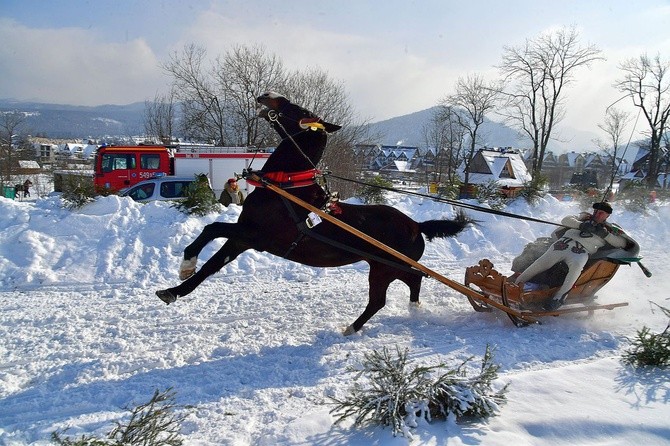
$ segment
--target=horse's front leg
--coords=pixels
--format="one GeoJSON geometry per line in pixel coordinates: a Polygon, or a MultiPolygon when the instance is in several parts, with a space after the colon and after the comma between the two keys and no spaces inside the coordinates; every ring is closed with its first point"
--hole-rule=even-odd
{"type": "Polygon", "coordinates": [[[179,268],[179,280],[185,280],[192,276],[196,271],[198,255],[208,243],[217,238],[234,238],[237,234],[237,224],[217,222],[206,225],[200,235],[189,245],[184,249],[183,258],[179,268]]]}
{"type": "Polygon", "coordinates": [[[188,295],[208,277],[219,271],[227,264],[231,262],[240,254],[249,248],[238,241],[229,239],[208,261],[203,264],[202,268],[176,287],[156,291],[156,295],[167,304],[174,302],[180,297],[188,295]]]}

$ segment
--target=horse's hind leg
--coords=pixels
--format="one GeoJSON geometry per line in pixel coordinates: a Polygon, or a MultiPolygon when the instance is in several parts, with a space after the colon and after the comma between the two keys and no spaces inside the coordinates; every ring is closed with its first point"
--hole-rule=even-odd
{"type": "Polygon", "coordinates": [[[421,274],[409,273],[405,273],[405,275],[399,279],[404,282],[409,288],[410,292],[410,303],[417,306],[420,304],[419,297],[423,276],[421,274]]]}
{"type": "Polygon", "coordinates": [[[344,334],[346,336],[353,334],[361,329],[364,324],[381,309],[385,306],[386,300],[386,294],[390,283],[398,277],[396,269],[382,264],[374,263],[370,263],[369,284],[369,298],[367,306],[361,315],[349,326],[345,329],[344,334]]]}
{"type": "Polygon", "coordinates": [[[206,225],[200,235],[190,244],[184,250],[183,259],[179,268],[179,276],[180,280],[185,280],[193,275],[196,270],[198,255],[207,244],[216,238],[224,237],[227,238],[236,237],[238,225],[230,223],[216,222],[206,225]]]}
{"type": "Polygon", "coordinates": [[[228,240],[208,261],[204,263],[201,269],[177,286],[172,288],[157,291],[156,295],[167,304],[174,302],[177,298],[189,294],[207,278],[220,270],[227,264],[231,262],[240,254],[249,248],[235,240],[228,240]]]}

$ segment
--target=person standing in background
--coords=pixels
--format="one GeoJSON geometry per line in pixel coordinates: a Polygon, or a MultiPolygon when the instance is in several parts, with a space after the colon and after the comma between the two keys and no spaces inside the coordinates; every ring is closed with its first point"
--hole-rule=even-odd
{"type": "Polygon", "coordinates": [[[229,206],[231,204],[243,205],[244,201],[244,193],[240,190],[236,180],[232,178],[227,181],[221,194],[219,198],[219,202],[225,206],[229,206]]]}

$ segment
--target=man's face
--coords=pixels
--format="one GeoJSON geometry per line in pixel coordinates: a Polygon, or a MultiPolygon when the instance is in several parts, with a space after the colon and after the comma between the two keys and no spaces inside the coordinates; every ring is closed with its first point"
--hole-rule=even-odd
{"type": "Polygon", "coordinates": [[[600,210],[595,210],[593,214],[593,220],[597,223],[603,223],[606,221],[610,214],[604,211],[600,210]]]}

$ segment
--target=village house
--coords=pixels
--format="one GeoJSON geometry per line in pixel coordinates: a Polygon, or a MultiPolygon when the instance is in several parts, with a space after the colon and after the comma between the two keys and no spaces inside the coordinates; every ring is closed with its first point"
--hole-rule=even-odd
{"type": "Polygon", "coordinates": [[[408,180],[413,181],[417,173],[416,167],[420,163],[421,155],[418,147],[378,145],[359,145],[354,148],[354,155],[358,164],[363,171],[373,172],[381,174],[388,178],[398,180],[408,180]]]}
{"type": "MultiPolygon", "coordinates": [[[[632,182],[646,182],[647,174],[649,167],[649,158],[650,152],[648,148],[639,148],[629,171],[621,177],[619,184],[620,189],[625,187],[632,182]]],[[[662,159],[656,184],[659,189],[666,189],[670,188],[670,159],[668,159],[666,154],[666,158],[662,159]]]]}
{"type": "Polygon", "coordinates": [[[59,161],[79,163],[83,162],[87,162],[93,159],[99,146],[92,141],[81,142],[72,142],[72,140],[64,140],[35,137],[28,138],[34,149],[36,158],[43,164],[53,164],[59,161]]]}
{"type": "MultiPolygon", "coordinates": [[[[500,187],[500,192],[509,197],[514,197],[532,178],[527,168],[520,152],[509,147],[499,148],[482,148],[474,155],[470,165],[468,177],[468,185],[485,185],[493,183],[500,187]]],[[[457,170],[460,181],[465,182],[465,166],[463,162],[457,170]]],[[[463,196],[470,196],[473,192],[473,188],[465,189],[463,196]]]]}
{"type": "MultiPolygon", "coordinates": [[[[561,189],[566,187],[591,188],[601,188],[609,183],[612,173],[612,157],[604,153],[580,152],[571,151],[557,155],[551,151],[547,151],[543,159],[542,172],[548,179],[548,184],[551,189],[561,189]]],[[[623,160],[617,160],[617,176],[624,175],[628,170],[628,164],[623,160]]],[[[524,158],[527,167],[531,170],[532,164],[529,150],[524,158]]]]}

